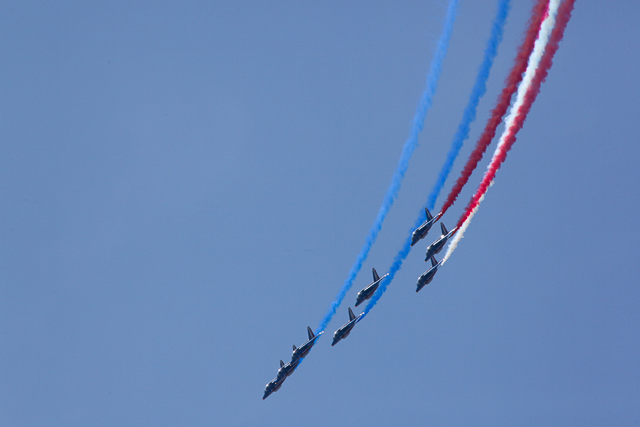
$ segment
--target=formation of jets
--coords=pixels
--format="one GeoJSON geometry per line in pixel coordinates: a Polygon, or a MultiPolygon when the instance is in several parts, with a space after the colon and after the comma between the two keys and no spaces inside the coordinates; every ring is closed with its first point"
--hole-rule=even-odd
{"type": "MultiPolygon", "coordinates": [[[[309,340],[299,347],[294,346],[291,361],[286,364],[281,360],[279,369],[275,379],[268,383],[265,388],[263,400],[281,387],[285,379],[292,374],[300,362],[309,352],[323,331],[315,335],[309,326],[308,329],[309,340]]],[[[448,231],[443,223],[440,223],[441,229],[441,236],[427,248],[424,261],[431,260],[431,267],[418,278],[416,292],[418,292],[425,286],[431,282],[442,262],[435,259],[435,255],[440,252],[448,240],[455,233],[456,228],[448,231]]],[[[333,336],[332,346],[349,336],[353,328],[362,318],[364,312],[356,316],[350,307],[348,309],[349,321],[338,329],[333,336]]],[[[387,277],[389,273],[380,277],[374,268],[372,268],[373,281],[357,294],[355,306],[359,306],[363,302],[371,298],[380,285],[381,281],[387,277]]],[[[423,239],[431,228],[440,218],[442,214],[438,213],[434,218],[426,207],[425,210],[427,220],[412,233],[411,247],[415,245],[419,240],[423,239]]]]}
{"type": "MultiPolygon", "coordinates": [[[[442,262],[435,259],[435,255],[439,253],[445,245],[448,240],[456,231],[457,227],[453,227],[455,228],[448,232],[443,222],[440,223],[442,236],[439,238],[428,247],[425,256],[425,262],[430,259],[431,261],[431,267],[418,278],[416,292],[419,292],[423,287],[431,282],[442,262]]],[[[425,208],[428,218],[431,217],[429,210],[425,208]]],[[[434,219],[440,218],[441,214],[439,213],[434,219]]],[[[416,230],[415,235],[418,230],[416,230]]]]}
{"type": "Polygon", "coordinates": [[[307,329],[309,340],[299,347],[293,346],[293,351],[291,361],[286,364],[280,359],[280,368],[277,373],[276,378],[267,384],[264,391],[263,400],[267,398],[272,393],[279,390],[285,379],[291,375],[300,362],[309,352],[317,340],[323,333],[323,331],[315,335],[309,326],[307,329]]]}

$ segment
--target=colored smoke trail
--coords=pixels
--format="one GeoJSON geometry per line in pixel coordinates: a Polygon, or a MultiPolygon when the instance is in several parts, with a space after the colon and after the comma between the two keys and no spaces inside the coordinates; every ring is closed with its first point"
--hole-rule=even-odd
{"type": "Polygon", "coordinates": [[[432,99],[435,93],[441,72],[443,59],[446,55],[454,24],[457,13],[459,0],[450,0],[446,15],[444,28],[437,45],[436,51],[432,60],[426,82],[426,87],[423,93],[414,117],[409,137],[404,145],[399,162],[381,206],[360,253],[352,267],[347,278],[328,311],[318,326],[316,333],[323,331],[337,310],[360,270],[369,253],[371,247],[375,241],[388,211],[394,202],[400,189],[401,183],[408,168],[409,160],[418,143],[418,135],[422,131],[427,113],[432,104],[432,99]]]}
{"type": "Polygon", "coordinates": [[[477,142],[475,147],[454,186],[450,192],[441,210],[443,214],[454,204],[462,189],[466,184],[495,136],[497,128],[511,103],[511,99],[523,77],[539,31],[543,16],[547,8],[548,0],[538,0],[532,10],[528,28],[523,41],[519,48],[512,68],[509,75],[505,81],[505,85],[494,108],[491,113],[484,130],[477,142]]]}
{"type": "Polygon", "coordinates": [[[408,255],[411,249],[411,233],[419,226],[423,223],[426,216],[423,209],[422,214],[423,216],[419,217],[416,221],[408,237],[399,252],[397,253],[391,266],[387,277],[381,281],[379,287],[369,301],[365,309],[363,319],[368,313],[374,307],[391,282],[394,278],[396,273],[400,270],[404,261],[408,255]]]}
{"type": "MultiPolygon", "coordinates": [[[[491,34],[486,46],[483,60],[479,68],[478,74],[467,104],[464,111],[462,119],[454,136],[450,150],[436,182],[428,198],[426,206],[432,211],[438,196],[452,168],[454,162],[464,142],[468,137],[470,125],[476,118],[477,107],[481,98],[486,92],[486,83],[499,46],[502,40],[504,27],[510,8],[511,0],[499,0],[498,9],[491,28],[491,34]]],[[[389,271],[389,276],[380,283],[379,288],[372,297],[365,309],[365,316],[377,302],[402,266],[411,249],[411,235],[414,230],[423,223],[426,218],[423,206],[414,226],[410,231],[408,238],[396,256],[389,271]]]]}
{"type": "Polygon", "coordinates": [[[518,97],[510,114],[502,136],[486,173],[477,191],[471,200],[459,222],[460,227],[449,246],[444,260],[448,259],[463,236],[494,178],[497,171],[505,160],[508,152],[516,141],[518,131],[521,129],[547,75],[549,70],[553,63],[553,58],[564,35],[564,31],[569,20],[576,0],[566,0],[559,6],[559,0],[551,0],[549,11],[549,26],[546,19],[540,34],[540,43],[542,52],[538,51],[538,41],[530,62],[535,71],[529,80],[529,68],[521,86],[518,91],[518,97]]]}
{"type": "Polygon", "coordinates": [[[476,118],[477,108],[480,100],[487,90],[486,85],[499,46],[502,40],[504,26],[509,12],[511,0],[500,0],[496,17],[494,19],[491,31],[491,35],[484,52],[484,58],[479,70],[474,86],[470,95],[468,103],[464,111],[462,119],[454,136],[449,153],[431,192],[428,198],[427,204],[428,210],[433,210],[438,197],[450,172],[464,142],[469,136],[470,125],[476,118]]]}

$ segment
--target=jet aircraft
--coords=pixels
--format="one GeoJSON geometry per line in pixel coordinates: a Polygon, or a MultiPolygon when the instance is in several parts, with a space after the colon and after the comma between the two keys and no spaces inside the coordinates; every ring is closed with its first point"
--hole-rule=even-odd
{"type": "Polygon", "coordinates": [[[317,340],[323,332],[321,332],[317,335],[315,335],[310,327],[307,327],[309,340],[299,347],[293,346],[292,362],[297,361],[305,357],[309,352],[317,340]]]}
{"type": "Polygon", "coordinates": [[[457,227],[456,227],[449,232],[447,230],[443,223],[440,222],[442,234],[440,238],[439,238],[427,248],[425,262],[434,255],[439,253],[445,245],[448,240],[452,234],[456,231],[457,227]]]}
{"type": "Polygon", "coordinates": [[[360,291],[357,295],[355,306],[356,307],[366,300],[370,299],[374,293],[377,289],[382,279],[384,279],[389,273],[385,274],[381,279],[374,268],[372,268],[373,278],[373,282],[369,285],[360,291]]]}
{"type": "Polygon", "coordinates": [[[431,282],[438,269],[441,264],[442,260],[440,262],[436,261],[435,257],[433,255],[431,258],[432,267],[421,275],[418,280],[416,292],[419,292],[423,287],[431,282]]]}
{"type": "Polygon", "coordinates": [[[349,322],[341,327],[334,333],[332,345],[333,346],[341,340],[347,337],[350,333],[356,323],[358,323],[364,314],[364,312],[356,317],[351,309],[352,308],[348,308],[349,318],[349,322]]]}
{"type": "Polygon", "coordinates": [[[427,208],[425,208],[425,212],[428,219],[413,232],[412,237],[411,246],[415,245],[418,241],[425,237],[432,226],[441,216],[443,214],[439,213],[434,217],[432,216],[427,208]]]}
{"type": "Polygon", "coordinates": [[[281,378],[277,377],[276,378],[267,384],[265,388],[264,394],[262,399],[264,400],[265,399],[274,392],[279,390],[282,385],[284,381],[285,377],[281,378]]]}
{"type": "Polygon", "coordinates": [[[279,390],[286,378],[292,374],[297,366],[301,360],[293,360],[286,364],[280,359],[280,368],[277,373],[276,378],[270,382],[266,385],[265,390],[263,397],[263,400],[267,398],[272,393],[279,390]]]}
{"type": "Polygon", "coordinates": [[[274,392],[278,391],[287,377],[286,375],[280,375],[280,370],[279,372],[275,379],[271,381],[266,385],[263,397],[263,401],[265,399],[274,392]]]}

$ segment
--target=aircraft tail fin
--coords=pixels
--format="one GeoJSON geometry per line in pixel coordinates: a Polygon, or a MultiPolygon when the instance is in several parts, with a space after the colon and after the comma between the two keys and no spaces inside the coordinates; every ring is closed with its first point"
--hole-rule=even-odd
{"type": "Polygon", "coordinates": [[[354,314],[350,307],[348,308],[349,316],[349,321],[351,321],[355,319],[355,315],[354,314]]]}
{"type": "Polygon", "coordinates": [[[378,281],[380,278],[378,274],[375,269],[376,268],[372,268],[373,276],[374,281],[378,281]]]}
{"type": "Polygon", "coordinates": [[[448,232],[443,222],[440,223],[441,227],[442,235],[444,235],[448,234],[448,232]]]}
{"type": "Polygon", "coordinates": [[[436,259],[435,260],[435,256],[432,256],[431,259],[432,267],[435,267],[437,264],[438,263],[436,259]]]}
{"type": "Polygon", "coordinates": [[[293,350],[294,352],[298,349],[297,348],[294,344],[293,346],[293,350]]]}
{"type": "Polygon", "coordinates": [[[425,211],[427,218],[427,220],[431,220],[433,217],[429,211],[428,208],[425,207],[425,211]]]}
{"type": "Polygon", "coordinates": [[[281,359],[280,362],[280,366],[281,368],[284,367],[285,364],[284,363],[281,359]]]}
{"type": "Polygon", "coordinates": [[[315,336],[311,328],[308,326],[307,328],[309,340],[313,339],[315,336]]]}

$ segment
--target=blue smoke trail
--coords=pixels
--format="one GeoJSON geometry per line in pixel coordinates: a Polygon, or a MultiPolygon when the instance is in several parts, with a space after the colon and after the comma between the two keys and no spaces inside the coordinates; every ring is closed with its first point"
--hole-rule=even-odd
{"type": "Polygon", "coordinates": [[[324,317],[317,328],[317,332],[324,331],[327,325],[337,310],[360,270],[369,253],[371,247],[375,241],[388,211],[394,202],[400,189],[401,183],[408,168],[409,160],[417,145],[419,133],[422,131],[427,112],[431,106],[441,72],[443,59],[446,55],[458,7],[458,0],[450,0],[446,16],[444,28],[439,40],[435,54],[432,60],[426,82],[426,87],[423,93],[414,117],[409,137],[404,145],[399,162],[393,176],[391,184],[386,193],[384,199],[360,253],[350,271],[347,279],[324,317]]]}
{"type": "MultiPolygon", "coordinates": [[[[467,105],[464,111],[462,119],[454,136],[449,153],[425,205],[430,210],[434,209],[436,200],[440,193],[464,142],[468,138],[470,125],[476,118],[477,107],[481,98],[486,92],[486,83],[499,46],[503,37],[503,31],[510,8],[511,0],[500,0],[498,4],[498,10],[493,22],[490,38],[485,49],[483,61],[479,69],[478,74],[467,105]]],[[[377,302],[385,291],[411,250],[411,233],[427,219],[423,207],[419,216],[410,232],[406,242],[395,257],[387,278],[382,281],[378,289],[369,302],[365,310],[365,316],[377,302]]]]}

